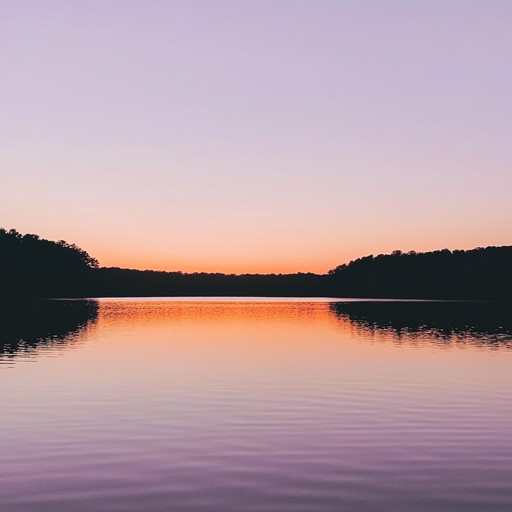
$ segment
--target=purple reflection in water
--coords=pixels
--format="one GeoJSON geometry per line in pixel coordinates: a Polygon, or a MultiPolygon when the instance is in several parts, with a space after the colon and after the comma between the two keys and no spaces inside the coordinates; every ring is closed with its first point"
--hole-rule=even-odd
{"type": "Polygon", "coordinates": [[[490,343],[497,334],[484,329],[443,331],[443,344],[436,318],[428,317],[431,327],[398,334],[393,323],[385,325],[371,311],[343,312],[322,301],[102,301],[87,322],[81,321],[55,344],[48,328],[28,350],[4,350],[0,358],[2,421],[0,425],[0,508],[1,512],[92,511],[366,511],[510,511],[512,507],[512,445],[508,437],[512,427],[512,356],[505,328],[498,343],[490,343]]]}

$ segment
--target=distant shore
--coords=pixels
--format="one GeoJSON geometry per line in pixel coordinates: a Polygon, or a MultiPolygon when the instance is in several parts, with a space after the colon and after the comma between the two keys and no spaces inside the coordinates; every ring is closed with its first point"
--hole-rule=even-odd
{"type": "Polygon", "coordinates": [[[484,300],[510,301],[512,297],[512,246],[492,247],[450,251],[446,249],[422,253],[394,251],[390,254],[363,257],[338,266],[325,274],[304,273],[284,274],[240,274],[163,272],[158,271],[100,267],[98,261],[81,248],[63,241],[49,241],[32,234],[23,235],[14,230],[0,229],[0,298],[59,297],[244,297],[317,297],[383,299],[484,300]]]}

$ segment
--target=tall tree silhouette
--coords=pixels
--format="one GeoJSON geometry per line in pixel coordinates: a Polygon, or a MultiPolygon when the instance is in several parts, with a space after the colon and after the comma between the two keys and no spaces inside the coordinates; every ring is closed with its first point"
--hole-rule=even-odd
{"type": "Polygon", "coordinates": [[[388,298],[467,299],[483,300],[488,299],[503,299],[512,297],[512,246],[504,246],[451,251],[447,249],[423,253],[394,251],[390,254],[370,255],[339,266],[329,272],[333,292],[335,296],[388,298]]]}
{"type": "Polygon", "coordinates": [[[77,246],[61,240],[57,242],[47,240],[33,234],[27,234],[23,235],[13,229],[8,231],[0,228],[0,294],[4,297],[43,297],[74,296],[82,294],[92,270],[98,267],[98,261],[77,246]]]}

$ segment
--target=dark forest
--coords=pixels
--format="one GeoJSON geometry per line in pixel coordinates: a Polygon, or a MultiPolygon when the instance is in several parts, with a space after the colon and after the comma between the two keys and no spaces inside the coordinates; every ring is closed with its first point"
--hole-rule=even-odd
{"type": "Polygon", "coordinates": [[[15,230],[0,229],[0,296],[6,299],[81,297],[160,296],[287,296],[420,299],[510,300],[512,285],[512,246],[478,248],[470,250],[441,250],[422,253],[394,251],[390,254],[363,257],[337,267],[325,274],[304,273],[288,274],[250,274],[194,273],[145,271],[99,266],[98,261],[81,248],[61,240],[56,242],[43,239],[33,234],[21,234],[15,230]]]}

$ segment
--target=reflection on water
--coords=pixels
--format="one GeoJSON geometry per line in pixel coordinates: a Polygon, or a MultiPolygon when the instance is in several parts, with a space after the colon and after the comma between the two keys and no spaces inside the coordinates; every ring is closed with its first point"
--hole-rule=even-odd
{"type": "Polygon", "coordinates": [[[74,341],[79,333],[96,320],[98,312],[98,304],[94,301],[30,301],[32,302],[0,303],[0,358],[13,357],[21,353],[31,353],[38,348],[63,347],[74,341]]]}
{"type": "Polygon", "coordinates": [[[438,308],[429,304],[399,305],[310,301],[145,300],[62,301],[69,314],[44,312],[31,320],[0,324],[0,339],[7,340],[0,361],[15,355],[8,365],[0,365],[0,411],[0,512],[53,512],[58,510],[115,512],[231,512],[332,512],[347,511],[439,512],[466,511],[505,512],[512,510],[512,371],[508,317],[452,309],[446,303],[438,308]],[[58,357],[48,357],[53,338],[61,341],[58,357]],[[37,344],[37,351],[20,348],[37,344]]]}
{"type": "Polygon", "coordinates": [[[331,303],[330,308],[340,320],[350,322],[362,332],[371,333],[380,338],[392,337],[403,342],[425,341],[445,344],[452,341],[459,343],[471,343],[483,346],[512,348],[512,304],[485,302],[430,302],[408,301],[341,301],[331,303]]]}

